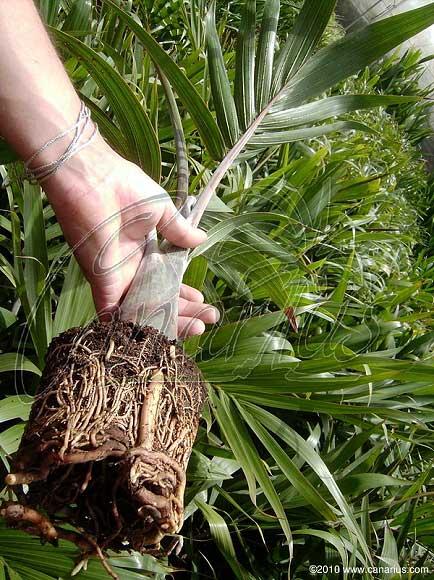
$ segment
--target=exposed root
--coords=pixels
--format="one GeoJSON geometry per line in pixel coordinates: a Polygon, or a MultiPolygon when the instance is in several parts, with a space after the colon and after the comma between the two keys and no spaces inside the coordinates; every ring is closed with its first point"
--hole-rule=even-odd
{"type": "Polygon", "coordinates": [[[81,535],[74,532],[61,529],[59,529],[59,537],[65,540],[71,541],[81,548],[82,552],[79,563],[74,569],[71,574],[72,576],[78,573],[81,569],[81,567],[87,568],[87,561],[92,556],[97,556],[107,573],[115,580],[119,580],[119,576],[115,573],[108,563],[101,549],[93,538],[82,533],[81,535]]]}
{"type": "Polygon", "coordinates": [[[58,532],[49,519],[34,509],[14,502],[5,502],[0,509],[0,515],[6,519],[9,524],[13,525],[17,525],[21,523],[28,524],[34,529],[38,529],[38,535],[44,540],[56,545],[59,537],[58,532]]]}
{"type": "Polygon", "coordinates": [[[33,535],[38,535],[42,541],[46,541],[56,546],[59,539],[67,540],[73,543],[80,549],[81,553],[80,562],[73,571],[72,575],[79,572],[85,562],[92,556],[97,556],[100,560],[103,566],[111,577],[118,580],[118,576],[110,567],[101,549],[93,538],[83,533],[81,534],[54,526],[51,521],[36,510],[15,502],[5,502],[0,509],[0,514],[11,527],[18,527],[24,531],[33,535]]]}
{"type": "Polygon", "coordinates": [[[29,485],[29,492],[25,496],[28,524],[40,529],[42,519],[36,524],[37,508],[50,515],[54,532],[60,513],[66,513],[69,521],[95,542],[93,549],[136,550],[154,550],[165,534],[176,534],[182,526],[186,468],[196,434],[201,410],[205,397],[205,389],[197,368],[179,348],[154,329],[137,327],[131,323],[117,321],[109,323],[94,323],[85,329],[73,329],[54,339],[50,347],[41,384],[33,405],[29,422],[13,465],[14,472],[5,477],[9,486],[29,485]]]}
{"type": "Polygon", "coordinates": [[[140,414],[140,418],[137,441],[137,445],[146,449],[151,449],[153,443],[156,427],[157,429],[156,419],[162,390],[164,386],[164,376],[161,370],[155,373],[151,378],[148,390],[141,407],[140,414]]]}

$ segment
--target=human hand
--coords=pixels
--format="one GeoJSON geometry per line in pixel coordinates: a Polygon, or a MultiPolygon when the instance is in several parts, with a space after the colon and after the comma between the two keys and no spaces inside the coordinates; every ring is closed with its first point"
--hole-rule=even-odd
{"type": "MultiPolygon", "coordinates": [[[[178,246],[186,248],[194,248],[206,239],[206,233],[193,227],[177,213],[175,207],[167,193],[138,167],[122,158],[109,147],[100,136],[94,142],[72,158],[44,183],[45,190],[66,238],[91,286],[96,309],[102,319],[107,319],[116,311],[133,278],[141,258],[146,234],[155,228],[168,240],[178,246]]],[[[179,311],[179,336],[188,336],[202,333],[205,329],[205,323],[214,323],[219,319],[218,310],[204,303],[202,294],[190,287],[183,285],[180,292],[179,311]]]]}

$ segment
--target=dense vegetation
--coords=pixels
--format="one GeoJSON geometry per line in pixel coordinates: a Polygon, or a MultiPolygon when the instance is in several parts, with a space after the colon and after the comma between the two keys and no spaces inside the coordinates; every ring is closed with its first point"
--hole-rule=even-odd
{"type": "MultiPolygon", "coordinates": [[[[209,7],[203,2],[105,2],[40,0],[41,13],[51,28],[70,74],[106,137],[122,154],[137,162],[172,193],[179,191],[180,140],[174,140],[173,122],[183,129],[190,170],[189,191],[196,194],[209,182],[213,170],[272,94],[265,60],[275,52],[269,36],[279,4],[280,88],[288,77],[296,88],[284,96],[228,171],[202,224],[209,230],[209,242],[194,252],[185,278],[223,312],[218,327],[185,343],[208,381],[210,398],[190,463],[183,550],[157,563],[151,556],[113,555],[110,561],[122,578],[164,577],[174,570],[187,570],[186,577],[285,578],[290,564],[293,578],[310,578],[309,565],[434,566],[433,442],[433,301],[432,190],[418,146],[426,132],[428,105],[418,84],[420,55],[412,53],[367,66],[417,29],[433,23],[433,9],[428,7],[380,28],[357,42],[347,38],[336,48],[329,44],[343,35],[332,18],[333,2],[321,1],[314,14],[299,1],[222,3],[209,7]],[[254,76],[254,32],[260,29],[262,25],[254,76]],[[173,59],[166,59],[147,31],[173,59]],[[385,29],[394,39],[384,45],[385,29]],[[308,100],[314,107],[297,109],[308,100]],[[302,74],[310,65],[313,77],[302,74]]],[[[53,213],[38,188],[23,181],[20,163],[2,165],[1,175],[9,180],[2,195],[0,269],[1,273],[0,366],[2,387],[0,449],[6,472],[9,454],[16,450],[50,338],[64,329],[90,321],[94,313],[89,289],[67,247],[53,213]]],[[[0,574],[9,579],[66,578],[74,566],[75,547],[63,542],[57,550],[11,529],[0,528],[0,574]]],[[[91,562],[82,578],[105,578],[98,562],[91,562]]],[[[365,572],[344,577],[399,577],[365,572]]],[[[412,578],[429,578],[426,570],[412,578]]],[[[343,577],[329,572],[322,577],[343,577]]]]}

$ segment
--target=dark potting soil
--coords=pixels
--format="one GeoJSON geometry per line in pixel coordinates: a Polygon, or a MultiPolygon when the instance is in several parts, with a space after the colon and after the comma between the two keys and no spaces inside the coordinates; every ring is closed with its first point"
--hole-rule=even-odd
{"type": "MultiPolygon", "coordinates": [[[[164,534],[177,532],[182,524],[186,468],[197,431],[201,411],[206,395],[205,385],[195,364],[179,347],[155,329],[121,321],[104,323],[95,322],[85,328],[73,328],[53,339],[47,354],[43,376],[20,447],[13,465],[14,475],[8,477],[22,503],[47,513],[56,525],[66,522],[73,524],[90,536],[103,548],[144,550],[157,546],[164,534]],[[28,494],[19,489],[22,483],[29,483],[28,494]]],[[[28,522],[13,522],[25,528],[28,522]]]]}

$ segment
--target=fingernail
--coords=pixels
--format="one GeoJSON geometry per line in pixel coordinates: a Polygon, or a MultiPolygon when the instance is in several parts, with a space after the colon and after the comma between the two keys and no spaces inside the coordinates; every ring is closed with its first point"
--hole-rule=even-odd
{"type": "Polygon", "coordinates": [[[196,320],[195,320],[188,330],[189,337],[190,336],[197,336],[202,335],[205,331],[205,325],[202,321],[196,320]]]}
{"type": "Polygon", "coordinates": [[[208,237],[206,232],[203,230],[199,228],[196,228],[198,233],[200,233],[201,237],[202,237],[202,241],[205,241],[207,238],[208,237]]]}
{"type": "Polygon", "coordinates": [[[213,307],[213,311],[215,319],[215,323],[216,322],[220,320],[220,312],[217,308],[213,307]]]}

